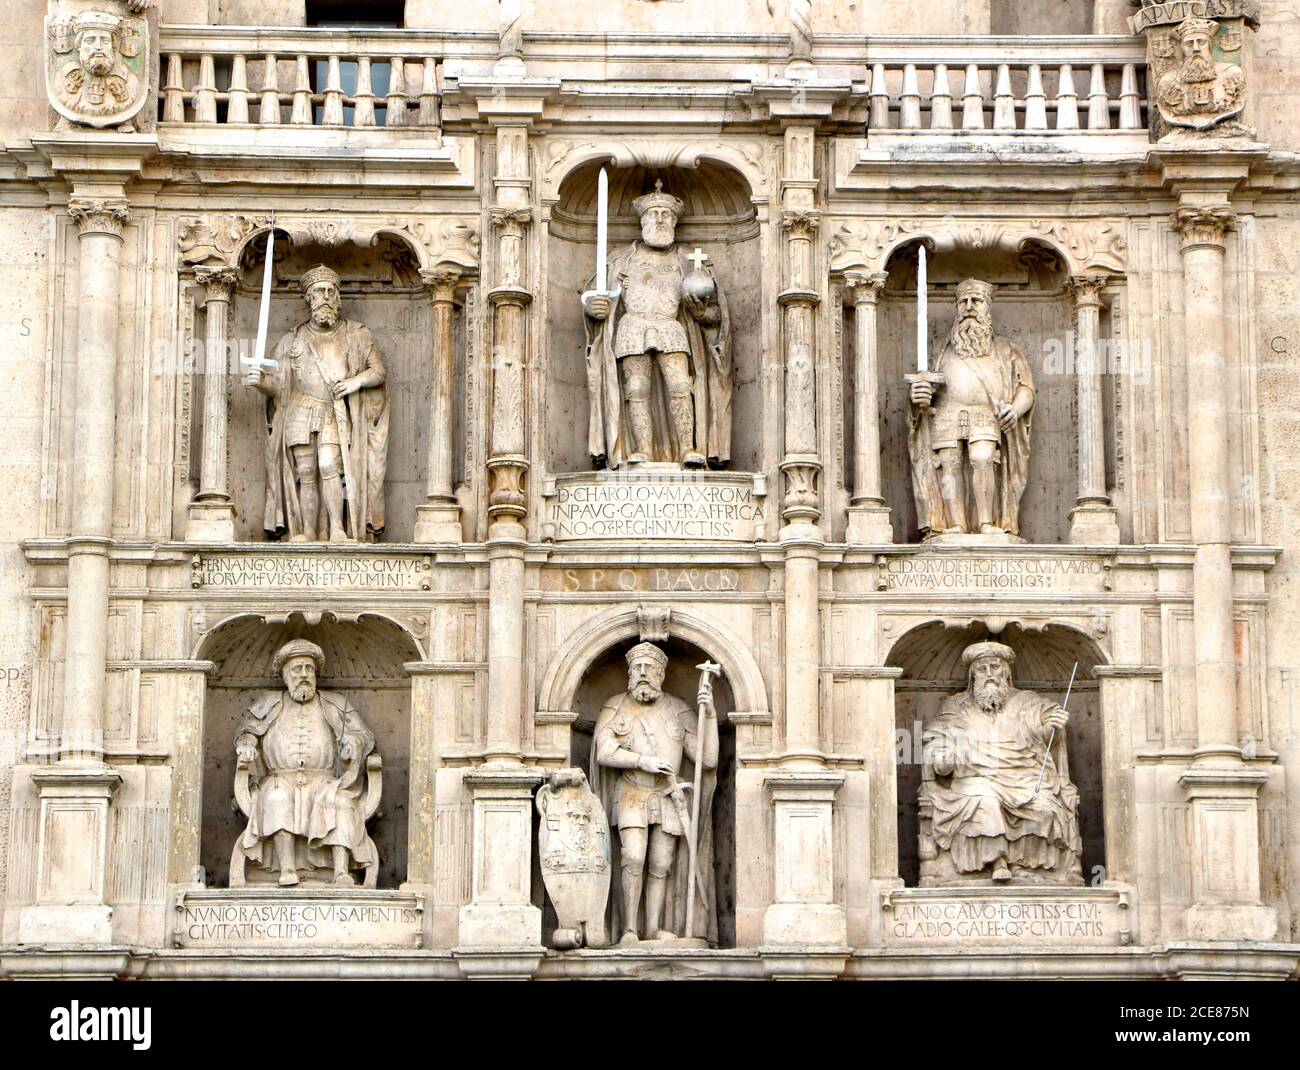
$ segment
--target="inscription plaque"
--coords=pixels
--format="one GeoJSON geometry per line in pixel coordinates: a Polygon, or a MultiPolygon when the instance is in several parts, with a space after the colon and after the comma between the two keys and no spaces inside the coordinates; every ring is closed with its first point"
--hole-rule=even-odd
{"type": "Polygon", "coordinates": [[[1099,592],[1105,589],[1108,569],[1100,559],[1068,556],[1018,557],[964,554],[919,553],[887,557],[880,564],[880,588],[889,590],[943,591],[954,590],[1099,592]]]}
{"type": "Polygon", "coordinates": [[[548,496],[548,535],[558,541],[597,539],[752,541],[762,534],[764,522],[764,496],[753,475],[652,470],[647,472],[597,472],[555,477],[554,493],[548,496]]]}
{"type": "Polygon", "coordinates": [[[1118,945],[1130,942],[1126,901],[1120,892],[1110,889],[1026,888],[997,890],[979,888],[905,889],[883,895],[883,932],[887,943],[894,946],[983,945],[1118,945]]]}
{"type": "Polygon", "coordinates": [[[421,896],[399,892],[352,891],[334,892],[318,889],[251,891],[212,890],[184,892],[177,905],[174,934],[177,947],[244,947],[409,948],[421,946],[423,906],[421,896]]]}
{"type": "Polygon", "coordinates": [[[416,591],[430,589],[430,560],[422,555],[336,553],[327,555],[287,553],[197,554],[191,563],[193,587],[283,589],[338,589],[416,591]]]}

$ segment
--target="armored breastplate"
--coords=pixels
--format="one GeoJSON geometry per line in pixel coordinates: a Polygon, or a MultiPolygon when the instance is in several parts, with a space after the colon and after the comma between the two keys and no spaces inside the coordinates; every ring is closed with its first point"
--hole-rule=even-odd
{"type": "Polygon", "coordinates": [[[645,319],[658,320],[675,320],[680,306],[682,274],[680,265],[674,253],[660,254],[638,249],[631,259],[626,270],[627,280],[624,299],[626,313],[645,319]]]}

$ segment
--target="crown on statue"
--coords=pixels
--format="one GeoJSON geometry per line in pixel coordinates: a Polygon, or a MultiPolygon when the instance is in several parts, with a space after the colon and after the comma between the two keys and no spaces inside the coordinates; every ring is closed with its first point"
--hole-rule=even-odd
{"type": "Polygon", "coordinates": [[[279,672],[290,659],[297,657],[309,657],[313,659],[318,672],[324,669],[325,661],[324,653],[318,645],[308,640],[302,639],[295,639],[283,645],[276,653],[273,660],[273,667],[275,671],[279,672]]]}
{"type": "Polygon", "coordinates": [[[974,278],[968,278],[957,285],[956,294],[958,300],[970,294],[974,294],[983,298],[987,301],[992,301],[995,287],[991,284],[974,278]]]}
{"type": "Polygon", "coordinates": [[[1211,19],[1191,17],[1179,24],[1176,31],[1180,40],[1186,40],[1190,35],[1201,35],[1211,37],[1216,33],[1219,27],[1217,22],[1211,19]]]}
{"type": "Polygon", "coordinates": [[[300,282],[301,289],[304,294],[310,291],[313,286],[323,283],[329,283],[338,289],[340,281],[339,275],[330,268],[324,265],[319,265],[303,273],[300,282]]]}
{"type": "Polygon", "coordinates": [[[656,179],[655,191],[643,195],[635,199],[632,204],[635,213],[639,216],[654,208],[669,208],[674,214],[675,218],[680,218],[686,206],[682,200],[670,194],[663,192],[663,184],[661,179],[656,179]]]}
{"type": "Polygon", "coordinates": [[[73,33],[78,35],[89,30],[104,30],[115,34],[121,29],[121,18],[109,12],[92,12],[81,13],[72,20],[73,33]]]}
{"type": "Polygon", "coordinates": [[[988,656],[998,657],[1009,665],[1015,660],[1015,653],[1010,647],[998,642],[990,641],[985,641],[970,645],[963,651],[961,660],[964,668],[968,669],[977,659],[988,656]]]}
{"type": "Polygon", "coordinates": [[[668,656],[657,646],[649,642],[642,642],[633,647],[627,652],[626,659],[630,668],[638,659],[647,658],[655,662],[661,671],[666,668],[668,661],[668,656]]]}

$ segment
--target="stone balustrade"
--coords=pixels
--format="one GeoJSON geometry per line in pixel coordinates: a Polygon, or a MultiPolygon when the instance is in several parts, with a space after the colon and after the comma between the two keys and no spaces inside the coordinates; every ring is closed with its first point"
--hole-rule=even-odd
{"type": "Polygon", "coordinates": [[[1134,38],[1091,35],[1086,37],[994,38],[875,38],[868,42],[869,132],[955,136],[955,132],[1026,136],[1101,134],[1131,138],[1138,132],[1146,141],[1145,56],[1141,42],[1134,38]]]}
{"type": "Polygon", "coordinates": [[[352,33],[334,29],[252,30],[242,27],[169,27],[162,33],[159,117],[163,123],[234,125],[344,127],[439,127],[439,41],[417,32],[404,31],[352,33]]]}

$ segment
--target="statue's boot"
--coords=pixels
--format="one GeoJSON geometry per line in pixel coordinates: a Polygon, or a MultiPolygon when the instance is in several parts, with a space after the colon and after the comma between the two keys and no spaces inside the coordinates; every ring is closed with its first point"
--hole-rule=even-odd
{"type": "Polygon", "coordinates": [[[650,455],[652,443],[652,425],[649,400],[628,400],[628,413],[634,448],[634,452],[627,457],[628,463],[645,463],[650,455]]]}
{"type": "Polygon", "coordinates": [[[641,870],[627,865],[621,869],[622,885],[622,908],[624,932],[619,941],[620,945],[629,945],[639,941],[637,921],[643,883],[643,874],[641,870]]]}
{"type": "Polygon", "coordinates": [[[972,465],[972,484],[974,493],[979,531],[986,534],[1001,533],[1001,529],[994,524],[994,506],[996,483],[996,477],[993,464],[989,462],[972,465]]]}
{"type": "Polygon", "coordinates": [[[296,870],[292,870],[282,871],[278,881],[279,885],[285,887],[295,886],[300,883],[300,879],[296,870]]]}
{"type": "Polygon", "coordinates": [[[661,927],[665,902],[667,877],[651,874],[646,881],[646,933],[654,933],[656,939],[674,939],[674,934],[665,932],[661,927]]]}
{"type": "Polygon", "coordinates": [[[684,467],[702,467],[705,463],[705,458],[695,449],[694,432],[693,401],[689,392],[670,396],[670,410],[678,448],[677,453],[684,467]]]}
{"type": "Polygon", "coordinates": [[[281,873],[278,882],[280,886],[287,887],[299,884],[299,877],[295,863],[295,845],[292,833],[282,830],[276,833],[273,841],[277,867],[281,873]]]}
{"type": "Polygon", "coordinates": [[[1012,875],[1010,870],[1006,865],[1004,860],[999,860],[996,864],[992,876],[992,881],[1000,883],[1010,882],[1012,875]]]}
{"type": "Polygon", "coordinates": [[[347,870],[347,848],[335,845],[332,850],[334,874],[334,884],[342,886],[356,886],[356,881],[347,870]]]}
{"type": "Polygon", "coordinates": [[[331,475],[322,479],[322,491],[328,517],[328,538],[330,542],[344,542],[351,541],[347,535],[343,520],[343,488],[341,476],[331,475]]]}

